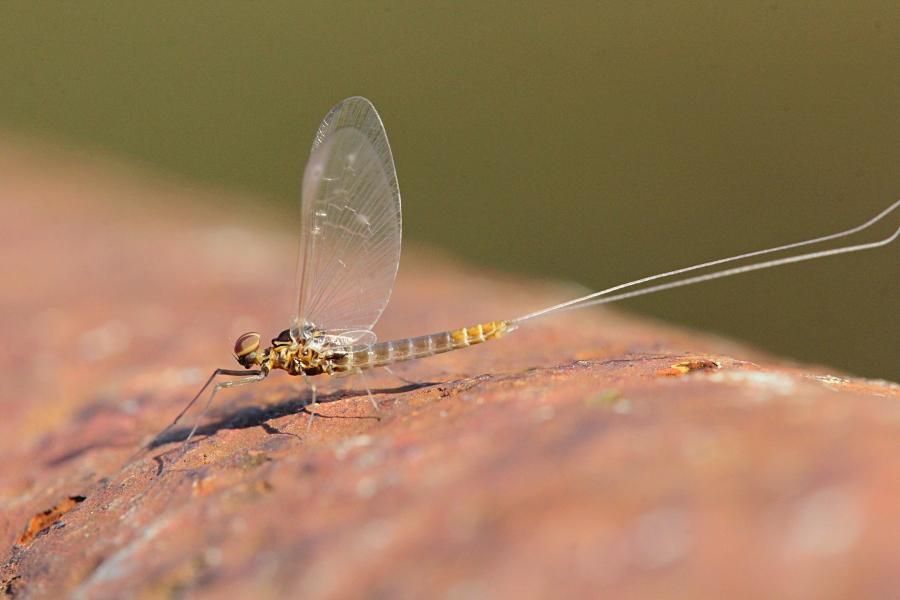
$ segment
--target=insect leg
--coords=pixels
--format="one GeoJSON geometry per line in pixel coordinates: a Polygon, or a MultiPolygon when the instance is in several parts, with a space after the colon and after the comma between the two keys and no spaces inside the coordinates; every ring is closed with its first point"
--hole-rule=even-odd
{"type": "Polygon", "coordinates": [[[369,398],[376,413],[376,415],[380,414],[379,406],[372,393],[369,387],[367,379],[363,371],[357,368],[356,372],[359,376],[362,381],[367,393],[369,398]]]}
{"type": "Polygon", "coordinates": [[[255,375],[260,374],[260,371],[254,371],[223,369],[215,369],[201,388],[196,394],[177,415],[174,420],[154,437],[151,446],[163,441],[165,434],[169,432],[191,408],[206,390],[216,377],[224,375],[227,376],[236,376],[255,375]]]}
{"type": "Polygon", "coordinates": [[[220,389],[242,386],[262,380],[267,376],[261,372],[252,375],[218,383],[214,387],[212,392],[203,409],[198,415],[194,422],[194,424],[189,433],[182,443],[178,458],[175,462],[182,457],[186,450],[188,442],[190,441],[196,432],[203,418],[210,407],[216,395],[220,389]]]}
{"type": "Polygon", "coordinates": [[[412,380],[407,379],[396,373],[390,368],[384,365],[382,368],[383,369],[396,379],[397,379],[407,384],[412,385],[421,385],[420,383],[412,380]]]}
{"type": "Polygon", "coordinates": [[[311,400],[309,404],[309,411],[310,413],[307,425],[307,431],[309,431],[315,416],[315,409],[317,402],[317,392],[315,383],[309,380],[308,376],[303,375],[304,380],[307,384],[311,392],[311,400]]]}

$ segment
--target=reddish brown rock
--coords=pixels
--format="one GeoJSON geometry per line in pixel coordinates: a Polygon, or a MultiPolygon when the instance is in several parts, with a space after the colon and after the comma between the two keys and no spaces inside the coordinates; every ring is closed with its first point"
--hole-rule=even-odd
{"type": "MultiPolygon", "coordinates": [[[[263,383],[223,395],[183,457],[178,458],[179,431],[146,454],[129,458],[167,424],[214,366],[234,367],[230,353],[235,337],[250,329],[276,335],[290,318],[295,236],[235,207],[257,203],[183,188],[71,160],[0,149],[0,197],[3,203],[2,311],[4,323],[0,493],[0,591],[17,598],[146,596],[243,597],[620,597],[891,597],[900,585],[896,543],[900,522],[900,388],[893,384],[832,375],[826,370],[788,365],[731,342],[603,311],[575,313],[535,324],[496,342],[401,366],[398,373],[423,385],[408,385],[381,372],[369,376],[382,412],[376,419],[359,379],[326,385],[320,416],[307,431],[307,391],[279,373],[263,383]]],[[[379,328],[381,337],[415,335],[484,320],[512,317],[572,293],[473,269],[413,247],[406,249],[397,289],[379,328]]]]}

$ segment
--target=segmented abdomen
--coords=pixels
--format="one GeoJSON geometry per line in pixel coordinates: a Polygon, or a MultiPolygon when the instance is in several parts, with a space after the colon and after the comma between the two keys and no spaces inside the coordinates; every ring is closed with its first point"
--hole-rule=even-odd
{"type": "Polygon", "coordinates": [[[510,321],[491,321],[473,326],[411,338],[381,342],[365,348],[353,348],[345,355],[333,359],[334,372],[339,373],[373,368],[447,352],[477,344],[499,337],[515,329],[510,321]]]}

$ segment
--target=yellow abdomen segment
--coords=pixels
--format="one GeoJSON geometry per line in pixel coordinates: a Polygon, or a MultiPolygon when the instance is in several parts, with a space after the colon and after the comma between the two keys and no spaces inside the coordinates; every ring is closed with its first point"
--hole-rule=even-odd
{"type": "Polygon", "coordinates": [[[492,321],[463,328],[452,330],[448,332],[454,348],[460,348],[475,344],[481,343],[500,336],[508,330],[510,324],[506,321],[492,321]]]}
{"type": "Polygon", "coordinates": [[[345,355],[334,360],[333,365],[335,373],[367,369],[447,352],[492,340],[514,330],[515,326],[509,321],[502,320],[486,322],[463,328],[411,338],[382,342],[366,348],[354,348],[345,355]]]}

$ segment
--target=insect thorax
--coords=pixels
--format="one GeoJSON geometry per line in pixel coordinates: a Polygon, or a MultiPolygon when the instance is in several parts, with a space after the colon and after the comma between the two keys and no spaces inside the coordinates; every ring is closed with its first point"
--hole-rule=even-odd
{"type": "Polygon", "coordinates": [[[308,337],[304,337],[298,340],[293,339],[288,329],[272,340],[272,346],[265,351],[265,356],[262,362],[267,370],[280,369],[296,376],[303,375],[311,376],[326,373],[331,373],[335,356],[334,350],[321,342],[322,337],[320,333],[315,331],[308,337]]]}

